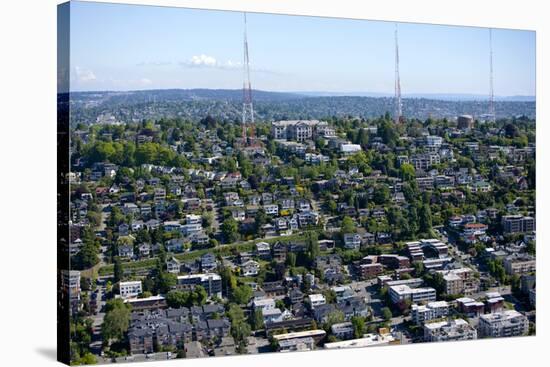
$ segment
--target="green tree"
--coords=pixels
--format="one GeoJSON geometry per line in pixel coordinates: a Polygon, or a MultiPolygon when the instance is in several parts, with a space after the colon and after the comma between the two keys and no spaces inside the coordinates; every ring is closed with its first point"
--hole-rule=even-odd
{"type": "Polygon", "coordinates": [[[170,292],[171,288],[175,286],[177,282],[177,278],[175,274],[169,273],[163,271],[158,275],[157,282],[157,288],[160,293],[165,293],[170,292]]]}
{"type": "Polygon", "coordinates": [[[252,298],[253,292],[252,288],[250,286],[246,285],[242,285],[235,288],[232,292],[232,297],[234,302],[238,304],[246,304],[252,298]]]}
{"type": "Polygon", "coordinates": [[[391,310],[387,307],[385,307],[381,309],[383,319],[386,321],[388,321],[392,318],[392,314],[391,310]]]}
{"type": "Polygon", "coordinates": [[[341,323],[345,321],[345,316],[343,312],[339,310],[335,310],[331,312],[330,312],[327,317],[327,321],[325,323],[325,329],[330,329],[332,325],[339,323],[341,323]]]}
{"type": "Polygon", "coordinates": [[[408,163],[405,163],[401,165],[400,170],[401,178],[405,181],[410,181],[414,180],[416,176],[414,166],[408,163]]]}
{"type": "Polygon", "coordinates": [[[250,324],[252,325],[253,330],[259,330],[263,328],[264,327],[264,323],[263,314],[261,309],[255,309],[251,314],[250,320],[250,324]]]}
{"type": "Polygon", "coordinates": [[[398,135],[395,126],[390,122],[386,120],[384,120],[381,124],[378,129],[378,133],[379,135],[382,139],[384,143],[391,147],[395,147],[398,137],[398,135]]]}
{"type": "Polygon", "coordinates": [[[354,315],[351,319],[352,325],[353,325],[354,333],[355,338],[361,338],[365,332],[365,321],[363,317],[355,316],[354,315]]]}
{"type": "Polygon", "coordinates": [[[344,217],[342,220],[341,228],[341,232],[342,234],[349,233],[355,233],[356,231],[356,227],[354,221],[348,216],[344,216],[344,217]]]}
{"type": "Polygon", "coordinates": [[[221,230],[226,243],[231,243],[237,240],[238,236],[238,224],[236,220],[231,217],[226,219],[225,219],[221,226],[221,230]]]}
{"type": "Polygon", "coordinates": [[[374,202],[378,205],[380,205],[384,204],[388,202],[390,197],[390,191],[387,185],[381,184],[383,185],[377,185],[374,190],[373,197],[374,202]]]}
{"type": "Polygon", "coordinates": [[[121,341],[124,337],[124,333],[128,330],[131,312],[131,306],[127,305],[120,299],[114,299],[107,302],[106,307],[106,312],[102,326],[102,331],[104,340],[109,341],[113,340],[116,341],[121,341]]]}
{"type": "Polygon", "coordinates": [[[305,237],[306,246],[310,262],[311,262],[320,254],[320,250],[318,240],[317,234],[316,232],[308,231],[310,232],[306,232],[305,237]]]}
{"type": "Polygon", "coordinates": [[[428,204],[424,204],[420,207],[419,214],[419,228],[420,232],[426,234],[430,234],[432,230],[432,215],[430,207],[428,204]]]}
{"type": "Polygon", "coordinates": [[[123,280],[124,275],[124,271],[123,266],[119,258],[116,258],[114,262],[114,282],[116,283],[122,280],[123,280]]]}
{"type": "Polygon", "coordinates": [[[287,255],[287,265],[292,268],[296,267],[296,263],[297,257],[295,253],[291,252],[290,251],[287,255]]]}

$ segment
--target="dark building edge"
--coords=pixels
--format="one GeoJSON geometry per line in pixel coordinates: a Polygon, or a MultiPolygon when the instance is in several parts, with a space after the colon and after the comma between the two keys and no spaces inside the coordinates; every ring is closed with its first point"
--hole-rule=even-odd
{"type": "Polygon", "coordinates": [[[70,164],[69,159],[69,124],[70,112],[69,108],[70,52],[70,3],[66,2],[57,6],[57,105],[57,361],[70,365],[70,296],[67,281],[70,268],[69,247],[70,192],[69,181],[70,164]]]}

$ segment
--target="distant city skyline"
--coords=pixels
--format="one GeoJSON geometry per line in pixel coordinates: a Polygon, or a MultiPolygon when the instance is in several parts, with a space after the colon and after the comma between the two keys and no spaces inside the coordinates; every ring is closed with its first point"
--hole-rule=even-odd
{"type": "MultiPolygon", "coordinates": [[[[71,3],[71,91],[171,89],[238,89],[242,87],[243,17],[241,12],[82,2],[71,3]]],[[[257,90],[288,92],[327,92],[337,94],[373,94],[392,95],[394,83],[394,22],[248,13],[248,36],[250,51],[252,87],[257,90]]],[[[400,71],[403,96],[418,94],[462,94],[486,96],[489,92],[489,30],[485,28],[399,23],[400,71]]],[[[495,96],[535,96],[535,31],[493,29],[494,81],[495,96]]]]}

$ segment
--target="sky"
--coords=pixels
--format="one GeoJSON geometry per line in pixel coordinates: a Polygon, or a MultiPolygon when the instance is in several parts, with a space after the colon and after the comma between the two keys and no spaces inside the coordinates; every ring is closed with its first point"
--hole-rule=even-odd
{"type": "MultiPolygon", "coordinates": [[[[243,13],[237,12],[82,2],[71,2],[71,90],[76,91],[213,88],[218,89],[240,89],[243,82],[243,13]]],[[[247,13],[247,24],[252,88],[261,90],[298,92],[309,91],[349,93],[365,92],[376,93],[394,93],[395,47],[394,34],[396,23],[390,22],[247,13]]],[[[484,28],[398,23],[401,88],[403,94],[432,93],[485,95],[489,93],[489,30],[484,28]]],[[[535,31],[492,29],[493,47],[494,93],[499,96],[535,95],[535,31]]]]}

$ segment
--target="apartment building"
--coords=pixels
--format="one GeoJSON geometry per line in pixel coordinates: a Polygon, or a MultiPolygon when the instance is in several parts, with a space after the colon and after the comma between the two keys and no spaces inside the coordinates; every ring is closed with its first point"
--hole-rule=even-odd
{"type": "Polygon", "coordinates": [[[119,288],[120,296],[123,298],[132,298],[136,297],[140,294],[142,293],[142,282],[140,281],[130,281],[126,282],[120,282],[119,284],[119,288]]]}
{"type": "Polygon", "coordinates": [[[426,322],[433,320],[439,319],[448,316],[449,312],[449,304],[445,301],[437,301],[435,302],[430,302],[425,305],[421,305],[413,304],[411,308],[411,318],[414,323],[418,325],[424,324],[426,322]]]}
{"type": "Polygon", "coordinates": [[[190,291],[194,289],[197,285],[201,285],[206,291],[209,297],[216,296],[221,298],[222,294],[222,283],[221,278],[218,274],[212,273],[206,273],[202,274],[195,274],[179,276],[177,278],[177,283],[176,288],[180,290],[190,291]]]}
{"type": "Polygon", "coordinates": [[[478,329],[481,337],[506,337],[527,335],[529,328],[529,322],[526,316],[515,310],[507,310],[497,313],[486,314],[480,316],[478,329]]]}
{"type": "Polygon", "coordinates": [[[445,284],[445,289],[446,293],[451,295],[455,294],[459,294],[468,296],[478,292],[479,288],[479,280],[475,277],[475,273],[471,268],[462,268],[437,271],[437,273],[442,274],[445,284]]]}
{"type": "Polygon", "coordinates": [[[424,340],[427,342],[454,341],[469,340],[477,339],[477,330],[466,321],[462,319],[455,319],[453,320],[448,320],[439,322],[427,323],[424,326],[424,340]]]}
{"type": "Polygon", "coordinates": [[[411,288],[406,285],[400,285],[396,286],[390,286],[389,291],[390,297],[393,303],[396,304],[406,301],[411,301],[409,302],[416,303],[431,302],[436,300],[436,292],[434,288],[427,287],[425,288],[411,288]]]}
{"type": "Polygon", "coordinates": [[[507,234],[511,234],[535,231],[535,218],[527,216],[517,215],[508,215],[502,217],[501,221],[503,232],[507,234]]]}
{"type": "Polygon", "coordinates": [[[518,275],[531,273],[536,271],[536,257],[526,254],[514,254],[506,257],[503,262],[507,274],[512,275],[518,275]]]}

